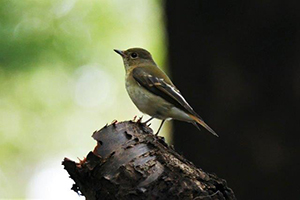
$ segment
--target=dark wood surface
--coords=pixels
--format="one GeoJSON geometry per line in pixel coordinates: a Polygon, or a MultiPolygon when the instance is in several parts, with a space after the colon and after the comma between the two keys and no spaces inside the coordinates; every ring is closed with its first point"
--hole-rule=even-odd
{"type": "Polygon", "coordinates": [[[94,150],[90,152],[84,160],[78,163],[65,158],[63,164],[75,183],[71,189],[83,195],[89,200],[112,199],[180,199],[232,200],[235,199],[233,191],[227,186],[226,181],[213,174],[208,173],[197,167],[192,163],[176,152],[172,146],[167,145],[162,137],[154,135],[151,129],[145,124],[139,122],[127,121],[126,122],[114,123],[101,129],[93,134],[93,138],[97,141],[97,145],[94,150]]]}

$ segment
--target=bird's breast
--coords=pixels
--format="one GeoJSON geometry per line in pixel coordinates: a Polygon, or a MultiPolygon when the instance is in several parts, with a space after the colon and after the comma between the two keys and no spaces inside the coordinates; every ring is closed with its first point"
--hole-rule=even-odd
{"type": "Polygon", "coordinates": [[[169,116],[166,116],[167,112],[173,107],[173,105],[167,102],[160,97],[150,92],[143,87],[132,78],[126,78],[126,89],[131,99],[140,111],[156,118],[163,119],[167,118],[169,116]]]}

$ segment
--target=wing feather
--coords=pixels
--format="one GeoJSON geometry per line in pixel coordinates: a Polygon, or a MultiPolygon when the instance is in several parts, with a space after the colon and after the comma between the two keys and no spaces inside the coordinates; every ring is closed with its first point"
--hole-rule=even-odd
{"type": "Polygon", "coordinates": [[[136,67],[132,72],[133,78],[143,87],[152,93],[158,96],[159,96],[168,102],[179,108],[184,111],[197,117],[201,119],[201,118],[192,108],[187,102],[181,94],[179,90],[168,80],[164,77],[163,76],[159,77],[157,75],[153,75],[153,71],[148,68],[142,67],[144,68],[138,67],[136,67]]]}

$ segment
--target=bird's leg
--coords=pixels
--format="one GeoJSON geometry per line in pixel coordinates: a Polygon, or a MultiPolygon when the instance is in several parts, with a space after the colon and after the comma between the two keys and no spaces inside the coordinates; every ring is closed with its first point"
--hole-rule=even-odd
{"type": "Polygon", "coordinates": [[[151,117],[151,118],[144,122],[144,124],[146,124],[152,120],[153,119],[155,118],[153,117],[151,117]]]}
{"type": "Polygon", "coordinates": [[[164,125],[165,120],[166,119],[162,120],[162,121],[156,134],[155,135],[157,136],[159,132],[162,127],[163,123],[164,125]]]}

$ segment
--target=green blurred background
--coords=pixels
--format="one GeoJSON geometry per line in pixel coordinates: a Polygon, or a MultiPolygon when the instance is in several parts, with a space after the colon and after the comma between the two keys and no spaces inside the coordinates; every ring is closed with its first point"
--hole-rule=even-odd
{"type": "MultiPolygon", "coordinates": [[[[165,66],[165,59],[166,51],[163,6],[161,1],[115,0],[49,0],[45,1],[31,0],[22,1],[18,0],[1,0],[0,5],[0,137],[0,199],[82,199],[71,190],[72,181],[61,165],[61,161],[66,157],[77,161],[77,156],[84,156],[94,147],[95,143],[91,137],[92,132],[115,119],[120,121],[131,119],[136,115],[141,116],[127,95],[124,85],[124,73],[123,64],[120,57],[113,52],[114,48],[125,49],[132,47],[143,47],[151,51],[159,66],[165,66]]],[[[160,123],[156,120],[153,126],[154,130],[160,123]]],[[[164,126],[163,134],[167,132],[168,126],[164,126]]]]}

